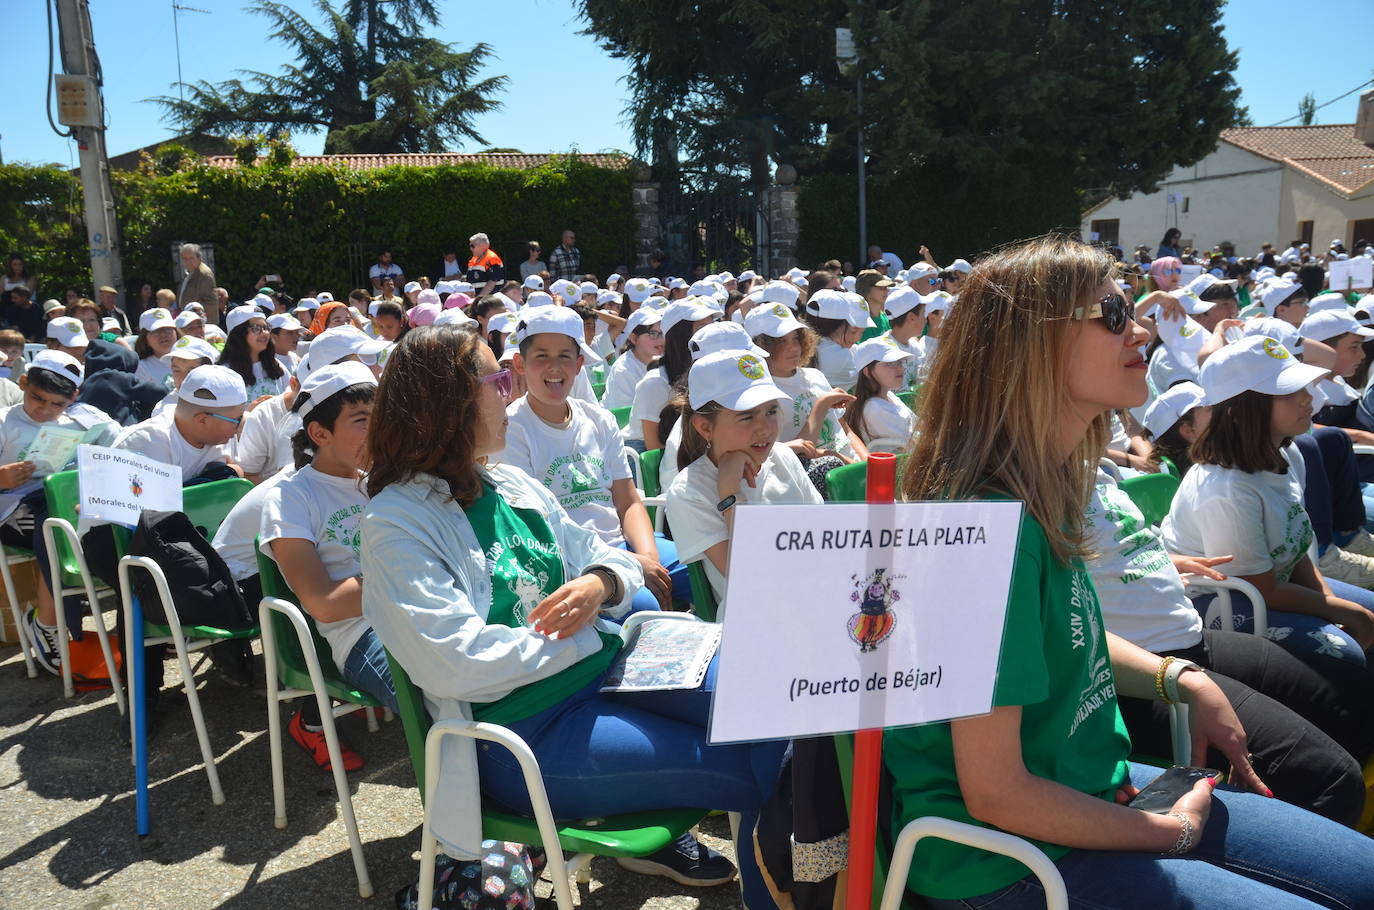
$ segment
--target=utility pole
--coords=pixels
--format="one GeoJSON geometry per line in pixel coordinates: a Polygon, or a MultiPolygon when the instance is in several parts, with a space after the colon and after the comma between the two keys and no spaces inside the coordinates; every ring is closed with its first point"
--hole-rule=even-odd
{"type": "Polygon", "coordinates": [[[118,307],[124,307],[124,287],[117,226],[106,151],[101,69],[95,49],[88,0],[55,0],[60,36],[60,46],[64,75],[55,75],[59,121],[68,126],[78,144],[86,226],[91,258],[94,288],[110,285],[118,291],[118,307]]]}
{"type": "Polygon", "coordinates": [[[866,262],[867,247],[866,159],[863,123],[863,86],[864,76],[858,50],[851,30],[847,28],[836,28],[836,60],[842,66],[853,65],[856,77],[856,97],[858,204],[859,255],[856,262],[861,269],[866,262]]]}

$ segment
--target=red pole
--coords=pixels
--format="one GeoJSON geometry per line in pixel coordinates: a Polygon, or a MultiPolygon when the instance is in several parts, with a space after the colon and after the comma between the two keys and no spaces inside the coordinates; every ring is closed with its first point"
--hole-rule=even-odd
{"type": "MultiPolygon", "coordinates": [[[[870,910],[872,902],[877,823],[877,815],[882,749],[882,728],[857,731],[855,735],[851,793],[849,862],[845,900],[845,910],[870,910]]],[[[881,503],[894,501],[896,490],[896,456],[889,453],[872,453],[868,462],[866,502],[881,503]]]]}

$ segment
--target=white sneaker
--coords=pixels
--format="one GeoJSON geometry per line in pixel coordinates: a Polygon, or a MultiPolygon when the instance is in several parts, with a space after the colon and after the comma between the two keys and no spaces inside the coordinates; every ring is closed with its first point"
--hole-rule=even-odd
{"type": "Polygon", "coordinates": [[[1345,550],[1331,544],[1319,561],[1318,568],[1322,575],[1363,588],[1374,590],[1374,558],[1345,550]]]}
{"type": "Polygon", "coordinates": [[[1374,558],[1374,536],[1364,529],[1360,529],[1348,543],[1341,548],[1347,552],[1363,556],[1374,558]]]}

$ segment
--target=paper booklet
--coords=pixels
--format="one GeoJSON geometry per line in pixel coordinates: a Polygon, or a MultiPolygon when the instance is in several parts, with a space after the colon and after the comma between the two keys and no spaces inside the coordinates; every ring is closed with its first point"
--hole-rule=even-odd
{"type": "Polygon", "coordinates": [[[721,638],[721,626],[716,623],[648,620],[637,628],[608,671],[600,691],[616,692],[694,689],[701,684],[711,660],[718,650],[721,638]]]}
{"type": "Polygon", "coordinates": [[[105,428],[103,424],[84,430],[79,427],[55,427],[46,425],[40,426],[23,459],[33,463],[37,474],[49,474],[61,471],[74,459],[78,444],[91,443],[100,438],[105,428]]]}
{"type": "Polygon", "coordinates": [[[25,498],[43,487],[43,480],[35,478],[11,490],[0,492],[0,523],[8,520],[25,498]]]}

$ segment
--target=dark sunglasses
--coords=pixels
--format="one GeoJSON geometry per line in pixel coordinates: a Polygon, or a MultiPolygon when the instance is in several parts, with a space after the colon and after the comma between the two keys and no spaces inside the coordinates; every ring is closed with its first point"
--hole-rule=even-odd
{"type": "Polygon", "coordinates": [[[1132,315],[1130,306],[1121,294],[1110,294],[1103,297],[1096,303],[1088,307],[1077,307],[1073,312],[1073,318],[1078,320],[1100,318],[1104,320],[1105,327],[1113,334],[1119,335],[1123,333],[1132,315]]]}

